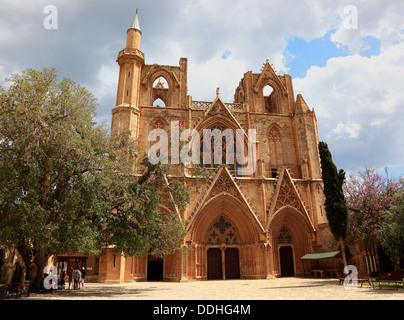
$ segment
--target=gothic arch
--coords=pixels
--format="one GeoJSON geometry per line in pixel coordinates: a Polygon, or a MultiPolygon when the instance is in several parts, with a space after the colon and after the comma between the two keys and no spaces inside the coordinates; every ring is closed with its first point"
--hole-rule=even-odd
{"type": "Polygon", "coordinates": [[[177,78],[173,72],[167,69],[162,66],[154,65],[150,70],[147,75],[143,78],[142,84],[146,86],[147,87],[152,87],[155,80],[159,78],[160,77],[164,77],[167,82],[169,89],[179,88],[180,84],[177,78]]]}
{"type": "Polygon", "coordinates": [[[163,82],[160,80],[163,79],[168,85],[168,83],[167,79],[163,76],[157,76],[153,82],[152,91],[152,105],[155,106],[165,107],[169,105],[170,97],[170,88],[165,87],[163,82]],[[156,104],[156,100],[158,103],[160,104],[156,104]]]}
{"type": "MultiPolygon", "coordinates": [[[[236,132],[237,129],[242,129],[238,124],[221,114],[218,114],[213,116],[206,119],[199,124],[197,126],[195,130],[198,132],[200,138],[199,142],[202,149],[203,137],[203,132],[205,129],[209,129],[213,130],[215,128],[219,128],[223,133],[223,129],[228,129],[232,130],[234,139],[234,152],[236,153],[237,149],[242,147],[237,145],[236,132]]],[[[248,139],[248,135],[243,130],[244,136],[243,142],[244,144],[244,156],[247,156],[248,152],[249,143],[248,139]]],[[[235,157],[234,162],[234,170],[237,165],[237,161],[235,157]]],[[[242,165],[239,166],[242,167],[242,165]]],[[[202,157],[202,152],[201,155],[202,157]]]]}
{"type": "Polygon", "coordinates": [[[194,221],[192,226],[189,231],[189,236],[191,241],[201,244],[204,243],[210,227],[219,216],[223,215],[232,221],[234,227],[238,232],[240,241],[240,245],[245,244],[253,244],[258,242],[259,236],[259,227],[255,225],[252,217],[248,217],[249,214],[248,209],[239,199],[232,195],[224,193],[220,193],[207,201],[203,209],[198,214],[194,221]]]}
{"type": "Polygon", "coordinates": [[[142,81],[142,85],[146,88],[150,88],[148,95],[148,104],[152,106],[156,99],[160,99],[164,102],[166,107],[172,106],[174,93],[180,86],[180,84],[177,78],[173,72],[161,66],[155,65],[150,70],[147,74],[142,81]],[[168,88],[163,87],[159,86],[153,86],[154,82],[159,78],[163,78],[167,81],[168,88]]]}
{"type": "Polygon", "coordinates": [[[149,131],[155,129],[163,129],[169,126],[169,123],[161,116],[157,116],[151,121],[149,127],[149,131]]]}
{"type": "Polygon", "coordinates": [[[281,275],[281,248],[287,246],[291,248],[294,258],[294,275],[303,275],[307,266],[305,268],[304,263],[300,258],[307,253],[313,251],[312,247],[315,236],[315,231],[306,217],[298,210],[289,206],[284,206],[275,213],[272,217],[269,226],[269,240],[273,250],[272,254],[273,264],[273,272],[275,276],[281,275]],[[292,241],[284,241],[285,237],[282,234],[286,229],[292,241]]]}
{"type": "Polygon", "coordinates": [[[225,215],[223,214],[217,217],[210,226],[208,230],[208,234],[206,240],[206,245],[220,246],[224,245],[229,246],[238,246],[240,243],[240,237],[237,230],[234,226],[233,221],[225,215]]]}
{"type": "Polygon", "coordinates": [[[210,117],[197,126],[196,130],[198,131],[200,135],[202,135],[204,129],[209,129],[216,126],[221,127],[225,127],[230,129],[234,131],[237,129],[240,129],[236,124],[227,118],[221,115],[216,115],[212,117],[210,117]]]}
{"type": "Polygon", "coordinates": [[[283,225],[279,231],[277,239],[278,244],[292,244],[293,242],[293,237],[289,229],[286,225],[283,225]]]}
{"type": "Polygon", "coordinates": [[[282,139],[282,129],[278,124],[274,123],[268,128],[268,131],[267,131],[269,139],[273,141],[281,141],[282,139]]]}
{"type": "Polygon", "coordinates": [[[267,133],[268,141],[268,154],[270,155],[269,160],[269,164],[271,168],[271,169],[275,169],[278,170],[279,168],[283,163],[283,156],[282,133],[282,129],[279,125],[275,124],[272,124],[268,129],[267,133]]]}
{"type": "Polygon", "coordinates": [[[311,247],[312,243],[315,238],[315,231],[306,217],[298,209],[288,206],[284,206],[276,212],[271,218],[268,229],[269,231],[270,242],[273,248],[276,248],[282,245],[279,241],[279,235],[283,227],[286,227],[290,233],[290,234],[293,239],[293,243],[295,247],[295,252],[302,256],[306,253],[311,251],[311,247]]]}
{"type": "Polygon", "coordinates": [[[237,141],[236,136],[236,130],[233,128],[229,128],[228,125],[224,125],[220,122],[216,122],[216,123],[208,127],[199,130],[200,156],[200,164],[205,167],[216,167],[220,164],[215,164],[214,161],[215,155],[219,157],[223,164],[229,164],[229,170],[235,170],[236,162],[237,141]],[[205,138],[204,129],[211,129],[213,134],[215,129],[220,130],[221,138],[219,142],[221,143],[221,148],[217,149],[216,141],[214,137],[209,136],[205,138]],[[206,147],[210,148],[210,163],[206,161],[206,155],[203,153],[206,147]],[[227,163],[227,155],[229,155],[233,162],[232,164],[227,163]],[[226,150],[228,146],[230,146],[230,150],[226,150]],[[207,138],[210,141],[206,141],[207,138]]]}
{"type": "Polygon", "coordinates": [[[153,88],[166,88],[167,90],[168,86],[168,82],[166,78],[162,76],[158,77],[153,81],[153,88]],[[162,82],[162,78],[167,84],[167,89],[164,84],[165,84],[163,80],[162,82]]]}
{"type": "Polygon", "coordinates": [[[282,113],[281,111],[282,93],[284,90],[278,83],[270,78],[266,77],[261,77],[258,81],[255,87],[255,89],[258,95],[258,98],[261,99],[265,107],[264,94],[264,89],[266,86],[270,86],[273,90],[270,97],[272,97],[272,105],[274,106],[273,111],[269,109],[265,111],[268,111],[272,113],[282,113]]]}
{"type": "Polygon", "coordinates": [[[312,224],[305,215],[299,210],[289,205],[285,205],[280,208],[271,216],[268,229],[271,230],[280,229],[282,225],[286,223],[289,225],[293,225],[297,229],[303,230],[304,228],[304,233],[311,233],[316,232],[312,224]]]}
{"type": "Polygon", "coordinates": [[[155,98],[153,102],[153,106],[160,107],[166,107],[166,102],[164,101],[165,97],[157,96],[153,97],[155,98]]]}
{"type": "Polygon", "coordinates": [[[262,90],[262,97],[264,105],[264,108],[265,112],[273,113],[274,114],[278,114],[280,113],[279,109],[280,105],[277,93],[276,92],[272,86],[268,84],[265,84],[262,90]],[[271,92],[266,92],[268,87],[269,89],[270,87],[271,92]]]}

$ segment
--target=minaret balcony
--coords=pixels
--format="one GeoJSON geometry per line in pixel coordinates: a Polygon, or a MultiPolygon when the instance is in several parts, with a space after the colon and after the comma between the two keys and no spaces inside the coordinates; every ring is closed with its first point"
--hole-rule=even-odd
{"type": "Polygon", "coordinates": [[[132,57],[132,56],[140,58],[143,62],[144,60],[144,53],[141,51],[137,49],[129,48],[125,48],[118,53],[118,57],[117,62],[121,57],[128,56],[132,57]]]}

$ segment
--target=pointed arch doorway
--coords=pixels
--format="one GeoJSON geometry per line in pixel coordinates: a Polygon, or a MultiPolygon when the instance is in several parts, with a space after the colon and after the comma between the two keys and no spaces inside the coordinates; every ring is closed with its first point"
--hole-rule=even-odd
{"type": "Polygon", "coordinates": [[[195,218],[190,227],[190,238],[195,244],[195,279],[209,280],[208,273],[208,249],[213,248],[220,249],[222,253],[221,257],[222,269],[222,279],[227,279],[227,277],[245,279],[253,279],[258,278],[258,266],[265,263],[263,255],[257,254],[257,249],[260,237],[260,231],[263,230],[261,225],[255,222],[253,214],[240,197],[235,184],[232,188],[233,181],[227,167],[220,167],[214,184],[211,188],[207,200],[204,199],[204,207],[196,213],[195,218]],[[231,248],[237,249],[227,251],[227,276],[226,273],[226,250],[231,248]],[[235,272],[228,271],[234,266],[235,272]]]}
{"type": "Polygon", "coordinates": [[[147,262],[147,281],[163,281],[164,273],[164,260],[162,257],[151,255],[149,252],[147,262]]]}
{"type": "Polygon", "coordinates": [[[277,240],[280,245],[279,250],[279,255],[281,275],[283,277],[293,277],[295,273],[294,270],[293,247],[292,249],[293,238],[290,232],[289,228],[283,225],[279,232],[277,240]]]}
{"type": "Polygon", "coordinates": [[[236,230],[229,219],[223,215],[220,215],[214,222],[209,229],[207,243],[208,247],[207,252],[207,280],[232,279],[240,279],[240,270],[239,247],[239,238],[236,230]]]}
{"type": "Polygon", "coordinates": [[[239,252],[238,248],[232,248],[209,248],[207,251],[207,280],[236,279],[240,279],[240,269],[239,252]],[[222,260],[224,255],[224,261],[222,260]]]}
{"type": "Polygon", "coordinates": [[[279,248],[280,261],[281,277],[293,277],[294,275],[294,265],[293,254],[293,250],[291,246],[283,246],[279,248]]]}

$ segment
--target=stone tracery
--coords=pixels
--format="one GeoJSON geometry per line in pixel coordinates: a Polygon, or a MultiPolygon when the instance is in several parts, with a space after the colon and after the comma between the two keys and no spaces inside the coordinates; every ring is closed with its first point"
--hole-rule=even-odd
{"type": "Polygon", "coordinates": [[[234,228],[232,224],[225,216],[221,215],[212,225],[209,229],[208,234],[207,245],[223,245],[221,244],[230,245],[239,245],[239,240],[236,229],[234,228]]]}

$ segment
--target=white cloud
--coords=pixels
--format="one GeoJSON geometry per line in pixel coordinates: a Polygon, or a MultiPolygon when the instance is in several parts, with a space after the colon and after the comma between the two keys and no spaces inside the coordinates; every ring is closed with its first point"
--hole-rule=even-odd
{"type": "Polygon", "coordinates": [[[223,59],[220,53],[202,64],[189,63],[188,68],[188,79],[189,93],[193,98],[195,100],[213,101],[216,96],[216,88],[220,87],[220,98],[226,102],[232,102],[234,97],[234,92],[238,84],[246,70],[246,62],[236,58],[232,55],[228,56],[227,59],[223,59]]]}
{"type": "Polygon", "coordinates": [[[118,70],[119,70],[115,64],[111,64],[107,65],[102,65],[98,73],[97,77],[99,80],[95,85],[95,87],[90,89],[97,97],[102,99],[105,96],[111,95],[111,93],[116,93],[118,82],[118,70]]]}
{"type": "Polygon", "coordinates": [[[400,32],[404,29],[404,23],[402,16],[404,9],[404,2],[400,1],[389,2],[383,1],[368,1],[364,2],[358,1],[352,1],[357,10],[357,28],[349,28],[350,17],[354,12],[346,11],[348,12],[340,11],[339,23],[335,31],[331,36],[331,40],[338,46],[345,46],[354,54],[359,54],[362,50],[366,49],[366,45],[362,39],[367,36],[373,36],[381,41],[382,46],[386,48],[404,39],[404,33],[400,32]]]}
{"type": "Polygon", "coordinates": [[[386,48],[382,48],[380,54],[369,58],[356,55],[334,58],[329,59],[325,67],[311,67],[304,78],[294,79],[295,94],[302,93],[309,106],[315,108],[321,141],[326,139],[334,151],[341,166],[353,171],[364,165],[373,165],[377,167],[387,165],[403,165],[404,147],[402,143],[404,117],[403,109],[404,105],[404,64],[404,42],[399,42],[386,48]]]}
{"type": "MultiPolygon", "coordinates": [[[[354,139],[358,137],[359,136],[359,132],[361,127],[359,123],[342,123],[340,120],[337,125],[335,129],[332,130],[332,136],[333,134],[335,139],[354,139]]],[[[328,136],[331,137],[331,135],[328,136]]]]}

